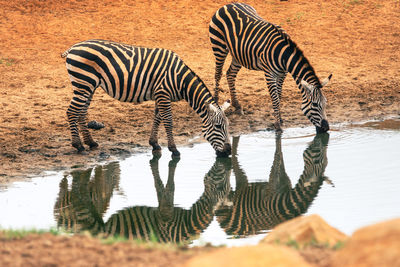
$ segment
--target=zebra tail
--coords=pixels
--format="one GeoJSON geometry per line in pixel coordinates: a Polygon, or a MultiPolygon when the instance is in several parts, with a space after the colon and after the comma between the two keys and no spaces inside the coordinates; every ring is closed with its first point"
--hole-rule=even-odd
{"type": "Polygon", "coordinates": [[[68,54],[72,48],[73,47],[70,48],[61,54],[61,58],[65,58],[68,54]]]}

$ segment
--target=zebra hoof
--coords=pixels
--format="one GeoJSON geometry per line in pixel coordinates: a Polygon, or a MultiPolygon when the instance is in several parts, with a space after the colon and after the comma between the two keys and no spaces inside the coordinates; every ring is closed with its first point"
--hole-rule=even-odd
{"type": "Polygon", "coordinates": [[[151,164],[153,164],[157,163],[159,159],[160,159],[162,155],[161,156],[161,151],[157,151],[156,154],[154,150],[153,152],[153,157],[150,161],[151,164]]]}
{"type": "Polygon", "coordinates": [[[154,149],[152,150],[153,158],[157,158],[157,159],[161,157],[162,155],[162,153],[161,148],[159,149],[154,149]]]}
{"type": "Polygon", "coordinates": [[[180,156],[180,152],[178,150],[174,150],[173,152],[172,150],[172,158],[179,158],[180,156]]]}
{"type": "Polygon", "coordinates": [[[240,107],[239,108],[235,108],[237,109],[233,112],[235,113],[233,114],[244,115],[243,109],[240,107]]]}
{"type": "Polygon", "coordinates": [[[171,167],[174,168],[176,167],[178,162],[180,161],[180,157],[172,157],[172,158],[169,162],[168,166],[171,168],[171,167]]]}
{"type": "Polygon", "coordinates": [[[153,149],[153,153],[155,151],[161,151],[162,150],[160,145],[158,144],[152,144],[153,149]]]}
{"type": "Polygon", "coordinates": [[[82,144],[72,144],[73,147],[76,148],[78,153],[80,153],[84,151],[85,149],[82,144]]]}
{"type": "Polygon", "coordinates": [[[99,146],[98,143],[93,141],[94,142],[92,142],[88,144],[91,150],[92,149],[97,148],[99,146]]]}
{"type": "Polygon", "coordinates": [[[275,123],[274,126],[276,132],[278,133],[282,133],[283,131],[280,124],[275,123]]]}

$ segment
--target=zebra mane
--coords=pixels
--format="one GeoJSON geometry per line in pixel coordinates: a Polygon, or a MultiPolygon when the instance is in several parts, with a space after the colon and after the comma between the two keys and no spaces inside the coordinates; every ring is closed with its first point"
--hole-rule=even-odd
{"type": "Polygon", "coordinates": [[[290,36],[289,35],[280,25],[274,24],[273,24],[278,32],[285,41],[291,40],[290,36]]]}
{"type": "MultiPolygon", "coordinates": [[[[317,76],[315,71],[313,67],[310,63],[309,61],[304,54],[304,53],[297,44],[294,40],[292,40],[290,36],[281,26],[273,24],[275,27],[277,31],[284,40],[289,43],[289,45],[298,51],[301,55],[303,59],[306,63],[308,67],[316,77],[317,85],[316,85],[319,89],[321,86],[321,84],[318,76],[317,76]]],[[[297,80],[298,77],[297,76],[295,80],[297,80]]]]}
{"type": "Polygon", "coordinates": [[[198,80],[202,83],[209,93],[211,97],[211,103],[214,103],[215,102],[210,91],[205,83],[191,68],[185,63],[184,64],[191,72],[196,78],[198,80]]]}

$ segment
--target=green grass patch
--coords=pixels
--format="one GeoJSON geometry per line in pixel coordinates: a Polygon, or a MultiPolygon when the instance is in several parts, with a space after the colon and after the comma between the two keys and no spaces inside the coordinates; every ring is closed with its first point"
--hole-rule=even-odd
{"type": "Polygon", "coordinates": [[[7,58],[0,58],[0,65],[11,66],[15,64],[16,62],[16,60],[15,59],[7,58]]]}
{"type": "Polygon", "coordinates": [[[6,239],[13,240],[17,239],[21,239],[29,235],[34,234],[44,234],[49,233],[55,235],[59,235],[63,232],[56,229],[45,230],[39,229],[22,229],[18,230],[10,229],[0,229],[0,236],[6,239]]]}
{"type": "Polygon", "coordinates": [[[112,245],[116,243],[124,243],[129,242],[129,239],[125,238],[126,237],[114,236],[108,236],[110,237],[100,238],[102,244],[108,245],[112,245]]]}
{"type": "Polygon", "coordinates": [[[304,12],[298,12],[292,17],[290,17],[286,18],[285,23],[282,23],[282,25],[286,24],[291,25],[289,24],[294,24],[300,21],[301,21],[302,17],[304,16],[304,12]]]}
{"type": "Polygon", "coordinates": [[[297,249],[297,250],[301,248],[300,247],[299,243],[295,240],[292,239],[287,242],[286,243],[287,246],[297,249]]]}
{"type": "Polygon", "coordinates": [[[345,244],[346,243],[342,241],[338,241],[335,245],[331,245],[327,242],[319,242],[315,239],[313,238],[310,242],[304,243],[300,243],[293,239],[291,239],[285,243],[278,239],[274,240],[274,244],[279,245],[285,245],[293,248],[298,250],[304,248],[310,247],[315,248],[323,248],[337,250],[343,248],[345,244]]]}
{"type": "Polygon", "coordinates": [[[332,249],[337,250],[338,250],[344,247],[345,243],[346,242],[338,241],[332,248],[332,249]]]}
{"type": "Polygon", "coordinates": [[[364,2],[361,0],[351,0],[347,3],[350,5],[356,5],[361,4],[364,2]]]}

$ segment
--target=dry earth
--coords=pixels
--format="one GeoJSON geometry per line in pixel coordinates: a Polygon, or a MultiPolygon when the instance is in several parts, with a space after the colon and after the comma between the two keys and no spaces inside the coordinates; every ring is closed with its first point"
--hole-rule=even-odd
{"type": "MultiPolygon", "coordinates": [[[[65,113],[72,96],[72,92],[61,53],[76,42],[94,38],[105,39],[148,47],[161,47],[174,50],[206,83],[211,91],[214,84],[214,61],[208,38],[208,23],[215,10],[228,2],[222,1],[152,1],[96,0],[80,1],[0,0],[0,183],[6,183],[51,169],[69,168],[74,165],[87,165],[98,161],[100,153],[118,156],[140,149],[150,149],[147,145],[152,119],[154,102],[135,106],[131,104],[115,101],[99,89],[95,95],[89,111],[89,119],[103,122],[107,127],[92,134],[101,147],[83,154],[76,154],[70,143],[69,131],[65,113]]],[[[321,79],[333,72],[332,82],[323,90],[329,102],[327,112],[331,125],[362,120],[382,119],[388,116],[400,117],[400,1],[356,0],[308,1],[248,0],[262,17],[283,27],[304,51],[321,79]]],[[[271,104],[262,73],[242,69],[238,76],[237,83],[239,99],[244,109],[244,116],[230,115],[231,133],[243,133],[270,127],[273,120],[271,113],[271,104]]],[[[200,133],[200,120],[184,102],[174,104],[173,110],[176,140],[181,145],[187,144],[190,138],[200,133]]],[[[285,127],[310,125],[300,110],[300,95],[292,79],[288,77],[284,83],[282,112],[285,127]]],[[[164,266],[163,255],[157,254],[151,264],[164,266]]],[[[32,243],[33,248],[48,238],[39,238],[32,243]]],[[[26,255],[21,265],[26,265],[30,256],[26,255]]],[[[95,248],[100,258],[104,252],[99,248],[95,248]]],[[[69,244],[61,239],[53,241],[60,244],[69,244]]],[[[224,77],[222,87],[227,89],[227,83],[224,77]]],[[[20,246],[17,242],[6,246],[20,246]]],[[[41,257],[36,251],[32,257],[41,257]]],[[[229,96],[226,90],[222,98],[229,96]]],[[[91,256],[82,258],[89,260],[91,256]]]]}

